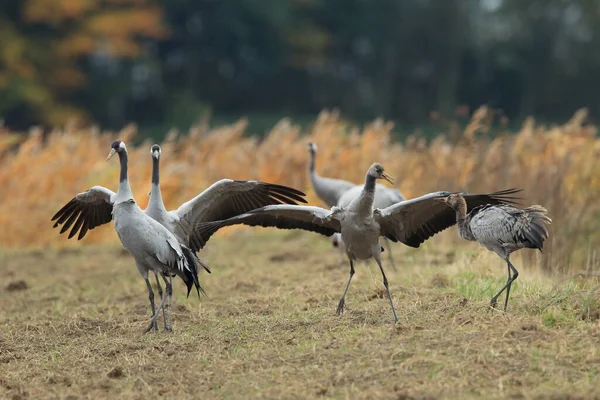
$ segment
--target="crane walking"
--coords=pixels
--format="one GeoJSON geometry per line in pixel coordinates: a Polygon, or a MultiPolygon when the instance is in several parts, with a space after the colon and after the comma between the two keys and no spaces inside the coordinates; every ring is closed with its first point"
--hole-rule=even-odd
{"type": "Polygon", "coordinates": [[[507,308],[511,286],[520,274],[509,259],[511,253],[523,248],[529,248],[543,250],[544,241],[550,236],[545,225],[552,222],[545,208],[539,205],[534,205],[521,210],[509,205],[485,205],[468,210],[464,197],[459,194],[451,194],[443,201],[455,211],[459,234],[464,240],[476,241],[505,260],[508,268],[508,279],[506,283],[498,293],[491,298],[490,305],[495,308],[499,296],[506,290],[504,312],[507,308]]]}

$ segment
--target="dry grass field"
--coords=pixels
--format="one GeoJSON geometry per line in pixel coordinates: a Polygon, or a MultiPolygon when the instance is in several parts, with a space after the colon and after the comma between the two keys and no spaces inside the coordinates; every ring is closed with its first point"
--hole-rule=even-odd
{"type": "MultiPolygon", "coordinates": [[[[284,232],[256,229],[213,239],[204,253],[214,272],[200,277],[209,297],[185,297],[182,281],[175,282],[174,332],[142,334],[150,315],[146,289],[130,256],[117,246],[88,246],[58,249],[2,252],[0,258],[4,277],[0,297],[0,398],[121,398],[130,399],[177,398],[350,398],[354,399],[473,398],[530,398],[583,399],[600,397],[600,337],[598,281],[593,278],[550,279],[535,266],[524,265],[526,257],[514,256],[514,264],[522,271],[512,290],[508,314],[488,308],[489,297],[505,282],[505,266],[499,258],[472,244],[440,249],[436,237],[417,250],[398,245],[394,247],[399,270],[387,269],[400,321],[394,326],[377,265],[359,263],[347,300],[347,311],[338,318],[334,312],[349,270],[326,238],[299,231],[284,232]]],[[[455,227],[438,238],[456,235],[455,227]]]]}
{"type": "Polygon", "coordinates": [[[474,113],[465,131],[451,125],[437,138],[428,142],[416,134],[401,142],[393,141],[393,125],[378,120],[357,129],[333,113],[323,112],[306,132],[284,119],[261,139],[245,135],[245,121],[218,129],[199,124],[183,135],[171,131],[162,143],[161,184],[167,209],[175,208],[219,178],[256,179],[305,189],[310,204],[322,205],[308,186],[306,142],[313,139],[319,146],[317,169],[322,175],[362,182],[367,166],[378,160],[397,181],[399,189],[410,198],[435,190],[493,191],[513,187],[523,188],[523,205],[543,204],[553,220],[543,254],[525,249],[510,258],[521,273],[513,286],[508,313],[490,309],[487,301],[506,282],[506,267],[501,259],[475,244],[460,241],[454,227],[430,239],[418,250],[395,244],[396,271],[383,259],[400,321],[394,325],[377,265],[359,263],[349,292],[345,315],[334,316],[349,270],[327,238],[310,233],[231,227],[218,233],[201,253],[214,272],[200,276],[208,297],[185,297],[182,282],[175,282],[174,333],[141,334],[150,317],[146,288],[130,256],[121,248],[112,224],[93,230],[79,243],[51,228],[50,217],[75,194],[97,184],[116,190],[118,174],[117,162],[104,163],[111,142],[117,137],[129,143],[131,184],[138,204],[145,208],[150,182],[150,142],[135,143],[135,126],[114,133],[70,125],[47,132],[34,128],[24,136],[0,128],[0,315],[0,398],[132,398],[346,398],[350,399],[477,398],[600,399],[600,255],[596,247],[600,240],[600,142],[583,109],[561,126],[542,126],[529,119],[518,132],[508,132],[496,123],[493,110],[483,108],[474,113]]]}

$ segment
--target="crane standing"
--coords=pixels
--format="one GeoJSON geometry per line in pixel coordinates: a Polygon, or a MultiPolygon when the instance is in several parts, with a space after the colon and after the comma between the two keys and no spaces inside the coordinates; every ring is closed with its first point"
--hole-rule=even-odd
{"type": "MultiPolygon", "coordinates": [[[[195,232],[193,228],[198,222],[224,219],[268,204],[296,204],[296,201],[306,203],[303,192],[285,186],[255,181],[241,181],[225,179],[216,182],[197,196],[180,206],[177,210],[167,211],[162,200],[159,179],[159,161],[161,153],[160,146],[154,144],[150,152],[153,160],[152,177],[152,188],[150,194],[150,201],[144,213],[164,226],[183,246],[191,248],[194,253],[199,250],[195,232]]],[[[80,240],[91,230],[112,220],[117,193],[100,186],[95,186],[85,192],[78,194],[57,212],[50,220],[55,221],[54,227],[62,226],[60,232],[61,234],[70,229],[68,236],[69,239],[75,236],[80,240]]],[[[154,295],[150,283],[145,275],[153,316],[155,312],[154,295]]],[[[158,292],[162,300],[164,294],[155,270],[158,292]]],[[[123,144],[125,150],[114,150],[127,158],[127,151],[123,141],[116,141],[123,144]]],[[[165,329],[169,330],[165,308],[163,310],[165,329]]],[[[199,264],[210,273],[205,263],[199,264]]]]}

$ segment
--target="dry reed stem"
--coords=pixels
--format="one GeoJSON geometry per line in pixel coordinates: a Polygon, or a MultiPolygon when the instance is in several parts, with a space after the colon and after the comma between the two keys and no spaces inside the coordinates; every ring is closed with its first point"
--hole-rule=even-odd
{"type": "MultiPolygon", "coordinates": [[[[587,112],[580,110],[564,125],[547,127],[538,125],[530,117],[514,135],[503,132],[493,139],[489,137],[491,113],[486,107],[476,111],[463,133],[451,139],[446,134],[429,141],[417,136],[410,136],[403,142],[392,141],[394,125],[378,119],[360,129],[345,123],[336,112],[322,112],[306,133],[287,119],[283,119],[262,140],[244,135],[248,121],[242,120],[232,125],[209,129],[205,123],[194,127],[185,136],[171,131],[163,143],[161,180],[164,200],[170,210],[189,199],[218,179],[253,179],[289,185],[307,191],[309,203],[322,205],[310,187],[307,175],[308,155],[305,145],[310,139],[318,144],[317,169],[321,175],[361,182],[368,167],[374,160],[382,163],[390,174],[396,177],[399,189],[410,198],[437,190],[493,191],[513,187],[525,188],[523,205],[538,203],[547,206],[553,221],[541,264],[547,270],[563,272],[580,269],[586,264],[590,246],[598,242],[600,175],[598,159],[600,141],[595,137],[597,127],[586,125],[587,112]]],[[[12,248],[30,246],[64,246],[69,242],[53,228],[49,218],[76,194],[98,184],[116,191],[118,168],[117,162],[104,163],[111,142],[118,137],[130,144],[136,133],[136,126],[127,126],[117,133],[100,133],[97,128],[78,129],[74,125],[48,133],[44,139],[40,129],[32,129],[26,137],[19,137],[4,129],[0,130],[0,230],[0,247],[12,248]]],[[[141,208],[147,205],[151,170],[149,149],[152,143],[146,141],[138,146],[129,145],[131,187],[141,208]]],[[[87,243],[114,242],[118,240],[111,225],[91,231],[83,241],[87,243]]]]}

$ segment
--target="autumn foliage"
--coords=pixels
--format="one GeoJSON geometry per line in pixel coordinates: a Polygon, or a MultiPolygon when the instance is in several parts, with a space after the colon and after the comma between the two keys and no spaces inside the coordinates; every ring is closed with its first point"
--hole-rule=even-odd
{"type": "MultiPolygon", "coordinates": [[[[491,111],[484,107],[476,112],[465,130],[439,136],[431,142],[414,135],[401,142],[392,141],[393,124],[377,120],[359,129],[346,123],[335,113],[323,112],[314,124],[304,132],[287,119],[282,120],[262,139],[244,135],[247,123],[243,120],[231,125],[212,129],[202,124],[195,126],[184,136],[170,131],[162,143],[161,174],[163,196],[168,208],[175,208],[220,178],[252,179],[285,184],[307,191],[309,203],[322,205],[311,190],[307,174],[308,156],[306,144],[310,139],[318,144],[317,169],[321,175],[361,182],[368,166],[377,160],[396,178],[399,188],[408,198],[439,190],[493,191],[513,187],[525,188],[523,205],[538,203],[547,207],[553,220],[550,238],[545,246],[542,264],[548,269],[562,271],[585,268],[596,264],[596,244],[599,237],[600,166],[597,162],[600,146],[595,127],[585,124],[586,111],[577,112],[570,121],[561,126],[543,127],[529,118],[517,133],[501,132],[490,138],[491,111]]],[[[35,129],[25,136],[17,136],[7,131],[0,132],[0,242],[2,247],[64,245],[73,243],[51,226],[50,217],[76,194],[94,185],[102,185],[116,191],[118,176],[118,162],[104,162],[111,142],[117,137],[129,144],[131,185],[140,207],[147,205],[151,171],[149,140],[134,146],[135,126],[129,126],[117,133],[101,133],[97,128],[79,129],[67,126],[44,135],[35,129]]],[[[118,241],[111,224],[89,232],[84,241],[88,244],[118,241]]]]}
{"type": "Polygon", "coordinates": [[[142,53],[141,38],[161,39],[168,33],[162,22],[162,10],[148,0],[22,0],[0,11],[0,90],[3,94],[0,104],[0,110],[5,113],[23,106],[31,110],[37,120],[51,125],[60,124],[75,116],[82,120],[87,118],[86,112],[67,100],[68,95],[88,84],[83,60],[90,56],[109,59],[113,61],[132,58],[142,53]]]}

